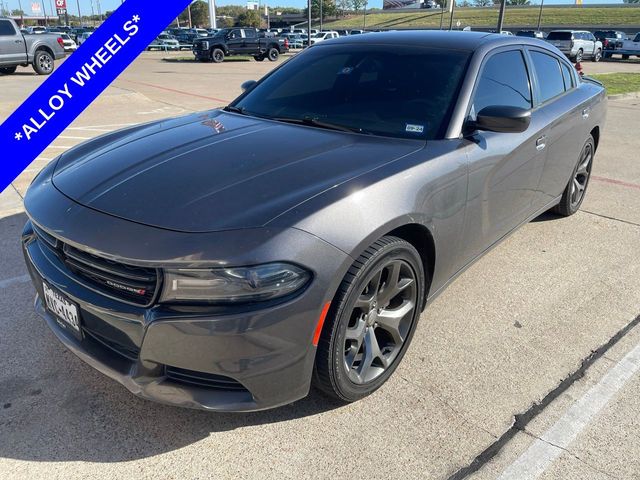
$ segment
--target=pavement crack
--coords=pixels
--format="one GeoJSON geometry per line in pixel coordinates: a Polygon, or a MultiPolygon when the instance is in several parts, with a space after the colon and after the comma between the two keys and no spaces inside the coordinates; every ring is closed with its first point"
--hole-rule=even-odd
{"type": "Polygon", "coordinates": [[[600,473],[610,478],[618,480],[621,477],[617,477],[602,469],[588,462],[567,448],[554,443],[537,435],[525,429],[521,432],[527,435],[536,440],[538,440],[560,450],[561,450],[574,458],[582,464],[592,470],[600,473]]]}
{"type": "Polygon", "coordinates": [[[640,224],[630,221],[613,217],[582,209],[581,211],[584,213],[596,216],[610,220],[623,223],[634,226],[639,227],[640,227],[640,224]]]}
{"type": "Polygon", "coordinates": [[[623,327],[606,342],[582,359],[578,368],[568,375],[554,388],[545,395],[539,402],[533,402],[526,411],[514,415],[512,426],[480,453],[467,465],[460,468],[449,476],[447,480],[461,480],[476,472],[495,457],[518,432],[525,432],[528,424],[541,413],[555,400],[570,388],[574,383],[583,378],[587,370],[608,351],[640,323],[640,314],[623,327]]]}
{"type": "Polygon", "coordinates": [[[21,199],[22,200],[24,200],[24,198],[22,194],[20,192],[15,186],[12,182],[11,185],[11,186],[13,189],[21,199]]]}

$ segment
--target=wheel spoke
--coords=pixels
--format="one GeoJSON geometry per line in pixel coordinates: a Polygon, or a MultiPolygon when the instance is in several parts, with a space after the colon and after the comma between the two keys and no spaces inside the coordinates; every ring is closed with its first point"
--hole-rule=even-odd
{"type": "Polygon", "coordinates": [[[378,297],[378,305],[381,307],[385,307],[399,292],[398,287],[401,265],[398,261],[389,266],[390,272],[385,281],[384,284],[379,286],[378,297]]]}
{"type": "Polygon", "coordinates": [[[369,381],[375,373],[371,369],[376,368],[372,363],[377,359],[381,364],[383,369],[388,366],[387,360],[382,356],[376,336],[373,328],[367,328],[364,338],[364,356],[361,363],[358,374],[362,382],[369,381]]]}
{"type": "Polygon", "coordinates": [[[381,328],[389,333],[393,338],[396,345],[400,346],[405,340],[405,334],[401,331],[400,326],[401,322],[407,315],[411,313],[415,305],[413,301],[405,300],[398,308],[391,310],[386,310],[384,309],[378,314],[377,319],[378,328],[381,328]]]}
{"type": "Polygon", "coordinates": [[[357,321],[355,326],[351,328],[347,328],[345,338],[347,340],[354,340],[361,344],[365,332],[366,326],[366,322],[364,318],[359,318],[357,321]]]}

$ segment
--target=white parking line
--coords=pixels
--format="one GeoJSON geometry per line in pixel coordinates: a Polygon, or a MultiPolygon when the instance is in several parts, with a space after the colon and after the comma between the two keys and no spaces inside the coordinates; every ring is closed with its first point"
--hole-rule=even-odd
{"type": "Polygon", "coordinates": [[[10,286],[15,284],[26,283],[30,281],[30,276],[28,275],[21,275],[23,276],[15,277],[3,280],[0,280],[0,289],[6,288],[10,286]]]}
{"type": "Polygon", "coordinates": [[[566,410],[562,417],[537,440],[500,475],[499,480],[532,480],[538,478],[567,448],[574,441],[577,436],[606,405],[612,398],[640,368],[640,343],[606,373],[602,379],[566,410]]]}
{"type": "Polygon", "coordinates": [[[51,145],[46,148],[59,149],[64,149],[66,150],[72,148],[71,146],[57,146],[51,145]]]}
{"type": "Polygon", "coordinates": [[[61,135],[56,138],[66,139],[81,140],[86,140],[91,139],[91,137],[87,137],[71,136],[67,136],[61,135]]]}

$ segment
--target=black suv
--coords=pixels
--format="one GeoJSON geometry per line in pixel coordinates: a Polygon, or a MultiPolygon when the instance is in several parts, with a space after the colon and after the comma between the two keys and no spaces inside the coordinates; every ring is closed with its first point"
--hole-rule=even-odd
{"type": "Polygon", "coordinates": [[[257,61],[262,61],[266,58],[272,61],[276,61],[281,53],[285,53],[288,49],[288,43],[285,39],[269,38],[254,28],[227,28],[219,31],[209,37],[198,38],[193,45],[193,52],[196,58],[201,61],[212,61],[216,63],[222,62],[226,56],[239,54],[252,56],[257,61]]]}

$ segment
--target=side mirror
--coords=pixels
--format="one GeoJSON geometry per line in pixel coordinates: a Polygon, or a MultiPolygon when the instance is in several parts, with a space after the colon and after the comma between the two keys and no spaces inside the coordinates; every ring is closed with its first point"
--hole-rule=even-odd
{"type": "Polygon", "coordinates": [[[478,112],[476,120],[471,126],[476,130],[509,133],[518,133],[526,131],[530,123],[531,117],[531,110],[522,108],[510,106],[488,106],[478,112]]]}
{"type": "Polygon", "coordinates": [[[253,88],[257,83],[257,81],[253,80],[247,80],[241,84],[241,88],[243,92],[245,92],[253,88]]]}

